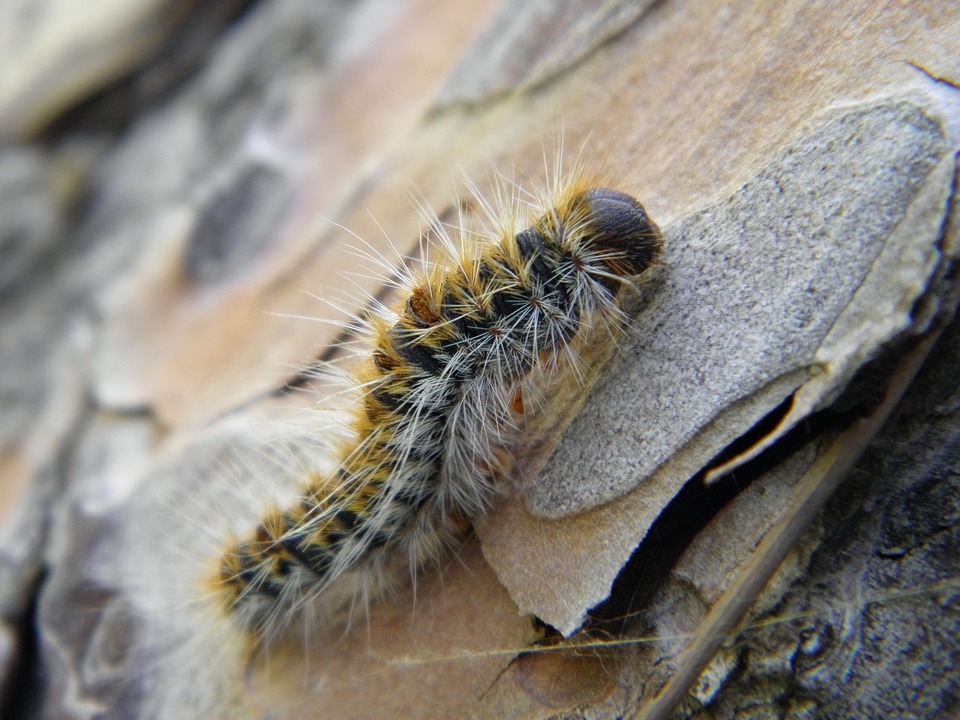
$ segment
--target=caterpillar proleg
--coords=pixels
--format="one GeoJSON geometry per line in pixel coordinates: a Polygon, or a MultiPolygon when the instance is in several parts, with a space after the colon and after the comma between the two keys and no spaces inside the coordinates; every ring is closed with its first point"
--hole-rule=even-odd
{"type": "Polygon", "coordinates": [[[506,465],[518,416],[524,412],[524,381],[535,368],[553,368],[572,352],[571,342],[585,327],[601,322],[615,327],[625,321],[615,298],[620,287],[658,262],[663,236],[636,198],[619,191],[591,186],[579,175],[563,183],[551,200],[531,210],[526,221],[506,220],[486,204],[488,222],[478,241],[472,232],[433,224],[453,258],[428,265],[406,288],[394,309],[382,308],[368,328],[374,347],[356,376],[361,396],[352,421],[352,438],[333,473],[312,475],[293,506],[270,509],[249,535],[235,540],[221,556],[210,583],[237,625],[259,638],[272,637],[295,616],[323,617],[357,596],[381,592],[387,568],[397,563],[414,571],[451,543],[464,523],[486,513],[506,465]]]}

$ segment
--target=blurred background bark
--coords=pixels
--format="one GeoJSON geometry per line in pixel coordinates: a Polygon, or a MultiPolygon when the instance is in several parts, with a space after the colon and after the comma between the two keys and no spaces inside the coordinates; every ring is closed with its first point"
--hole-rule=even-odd
{"type": "Polygon", "coordinates": [[[960,503],[958,419],[960,334],[955,323],[957,222],[953,203],[960,118],[960,9],[950,2],[659,1],[496,2],[147,0],[98,3],[0,1],[0,469],[0,714],[4,717],[633,717],[691,660],[682,647],[708,632],[711,609],[732,606],[744,576],[778,568],[738,630],[712,633],[708,666],[680,695],[683,718],[946,717],[960,711],[960,503]],[[568,167],[575,158],[642,200],[667,235],[666,266],[632,299],[635,323],[573,424],[532,433],[515,485],[441,576],[426,572],[413,597],[403,593],[337,642],[279,655],[264,669],[216,672],[169,649],[192,631],[166,586],[207,530],[177,510],[221,504],[255,454],[309,445],[235,427],[237,420],[281,419],[316,402],[302,369],[330,356],[341,331],[317,294],[356,314],[382,286],[345,247],[362,238],[371,252],[416,254],[423,228],[409,194],[443,218],[460,206],[461,170],[488,194],[493,166],[526,189],[562,142],[568,167]],[[871,441],[857,424],[904,391],[892,420],[871,441]],[[800,534],[783,564],[764,542],[788,525],[800,534]],[[795,517],[787,511],[840,474],[840,488],[795,517]],[[910,365],[942,333],[912,384],[910,365]],[[716,466],[736,469],[709,486],[716,466]]]}

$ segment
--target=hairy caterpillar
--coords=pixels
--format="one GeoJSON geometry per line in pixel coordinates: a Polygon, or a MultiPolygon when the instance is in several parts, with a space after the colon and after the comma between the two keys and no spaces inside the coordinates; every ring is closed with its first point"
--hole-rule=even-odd
{"type": "Polygon", "coordinates": [[[486,512],[506,464],[517,415],[523,413],[524,381],[535,368],[554,368],[571,350],[570,342],[584,328],[598,321],[615,327],[624,321],[615,297],[620,286],[658,262],[663,236],[636,199],[619,191],[591,187],[578,175],[563,184],[553,201],[531,214],[530,226],[518,232],[486,205],[490,225],[472,251],[463,233],[456,239],[438,222],[434,226],[455,261],[430,265],[410,285],[396,308],[369,322],[374,348],[357,377],[362,396],[352,424],[353,438],[332,474],[313,474],[292,507],[270,509],[250,535],[235,541],[221,556],[210,583],[237,625],[259,637],[273,637],[294,615],[327,613],[350,599],[382,591],[387,568],[397,564],[415,570],[449,544],[465,521],[486,512]]]}

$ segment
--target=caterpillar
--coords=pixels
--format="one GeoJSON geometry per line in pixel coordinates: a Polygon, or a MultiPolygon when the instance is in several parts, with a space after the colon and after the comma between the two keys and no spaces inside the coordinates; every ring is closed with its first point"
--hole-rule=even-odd
{"type": "Polygon", "coordinates": [[[380,307],[367,326],[374,348],[355,375],[360,394],[348,442],[333,473],[313,473],[293,506],[269,509],[249,535],[233,540],[219,558],[209,582],[233,622],[260,639],[274,636],[296,616],[328,613],[353,599],[383,592],[390,568],[398,564],[414,572],[453,543],[465,524],[487,512],[509,462],[511,438],[524,411],[524,382],[536,367],[549,372],[567,358],[576,361],[571,342],[584,328],[598,322],[617,328],[626,321],[616,299],[620,287],[658,263],[663,235],[636,198],[617,190],[593,187],[579,174],[561,183],[551,202],[530,208],[528,227],[517,231],[518,219],[506,220],[486,204],[487,223],[475,236],[461,227],[453,233],[438,220],[432,224],[452,259],[428,264],[410,280],[395,308],[380,307]]]}

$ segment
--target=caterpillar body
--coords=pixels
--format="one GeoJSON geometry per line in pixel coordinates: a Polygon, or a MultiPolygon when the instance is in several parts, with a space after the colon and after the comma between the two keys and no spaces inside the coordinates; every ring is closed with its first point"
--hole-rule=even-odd
{"type": "Polygon", "coordinates": [[[565,183],[553,201],[535,211],[527,229],[490,227],[472,252],[439,227],[444,243],[457,251],[454,262],[433,264],[408,289],[396,308],[369,323],[374,349],[357,375],[362,396],[353,421],[352,437],[334,473],[312,476],[294,506],[269,510],[250,535],[234,541],[220,557],[211,584],[236,625],[260,638],[271,637],[293,616],[326,612],[352,598],[382,591],[387,568],[396,562],[415,570],[453,541],[465,522],[487,511],[505,468],[518,413],[523,413],[523,381],[537,367],[550,369],[572,352],[570,342],[584,327],[598,321],[617,326],[624,320],[615,298],[620,287],[658,262],[663,239],[639,201],[620,191],[592,187],[576,177],[565,183]]]}

